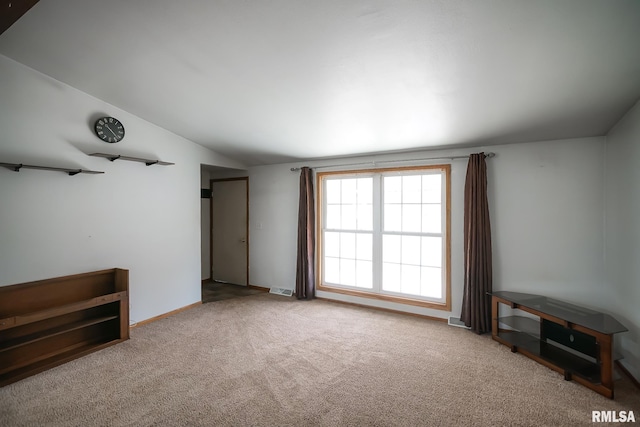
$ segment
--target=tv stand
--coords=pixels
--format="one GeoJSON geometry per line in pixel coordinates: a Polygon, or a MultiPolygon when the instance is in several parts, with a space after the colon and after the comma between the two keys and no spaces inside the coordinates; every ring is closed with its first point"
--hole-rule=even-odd
{"type": "Polygon", "coordinates": [[[518,352],[564,375],[564,380],[573,380],[611,399],[614,399],[613,364],[619,357],[614,356],[613,345],[614,334],[627,331],[623,325],[609,315],[560,301],[537,295],[504,291],[491,292],[492,300],[492,339],[510,347],[512,352],[518,352]],[[512,309],[512,314],[501,316],[501,307],[505,312],[508,307],[512,309]]]}

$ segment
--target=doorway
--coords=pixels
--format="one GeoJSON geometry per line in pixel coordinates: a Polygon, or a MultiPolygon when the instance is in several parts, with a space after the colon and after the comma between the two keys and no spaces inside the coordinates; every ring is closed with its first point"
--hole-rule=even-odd
{"type": "Polygon", "coordinates": [[[215,179],[210,181],[211,194],[210,205],[211,228],[210,252],[211,282],[237,285],[246,287],[249,283],[249,240],[248,229],[249,222],[248,205],[249,195],[248,176],[239,178],[215,179]]]}

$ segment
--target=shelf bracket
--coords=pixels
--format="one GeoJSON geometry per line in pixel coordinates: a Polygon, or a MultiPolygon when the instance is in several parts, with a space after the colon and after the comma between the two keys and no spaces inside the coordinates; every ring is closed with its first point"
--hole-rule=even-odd
{"type": "Polygon", "coordinates": [[[159,163],[159,160],[157,160],[153,161],[145,162],[145,165],[148,166],[149,166],[159,163]]]}
{"type": "Polygon", "coordinates": [[[112,162],[119,159],[122,156],[120,155],[115,155],[117,156],[109,157],[108,156],[108,160],[110,160],[112,162]]]}
{"type": "Polygon", "coordinates": [[[19,172],[20,170],[23,166],[23,164],[19,164],[15,165],[13,169],[15,172],[19,172]]]}
{"type": "Polygon", "coordinates": [[[79,170],[72,170],[68,171],[68,175],[71,176],[77,175],[78,174],[82,172],[82,169],[77,169],[79,170]]]}

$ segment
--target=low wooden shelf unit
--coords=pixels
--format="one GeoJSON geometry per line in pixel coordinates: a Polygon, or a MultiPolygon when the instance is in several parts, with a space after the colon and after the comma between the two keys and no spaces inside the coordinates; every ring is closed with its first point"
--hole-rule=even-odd
{"type": "Polygon", "coordinates": [[[8,286],[0,287],[0,386],[6,385],[82,356],[128,339],[129,327],[128,270],[112,269],[8,286]]]}
{"type": "Polygon", "coordinates": [[[627,331],[625,327],[609,315],[564,302],[537,295],[504,291],[492,292],[492,339],[510,347],[512,352],[518,352],[564,375],[565,380],[573,380],[609,398],[614,399],[614,389],[613,366],[615,360],[622,358],[614,353],[613,344],[614,334],[627,331]],[[516,311],[507,316],[501,316],[501,303],[516,311]]]}

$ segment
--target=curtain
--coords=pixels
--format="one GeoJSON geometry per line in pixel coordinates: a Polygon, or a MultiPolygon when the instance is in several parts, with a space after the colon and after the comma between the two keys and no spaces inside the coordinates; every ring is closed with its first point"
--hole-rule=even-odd
{"type": "Polygon", "coordinates": [[[492,267],[491,232],[487,194],[487,173],[484,153],[470,154],[467,170],[464,197],[464,288],[461,321],[473,331],[479,334],[491,331],[491,299],[487,292],[492,292],[492,267]]]}
{"type": "Polygon", "coordinates": [[[297,267],[296,272],[296,295],[298,299],[313,299],[315,295],[315,214],[313,184],[313,174],[311,169],[307,167],[302,167],[300,177],[299,207],[298,220],[297,267]]]}

